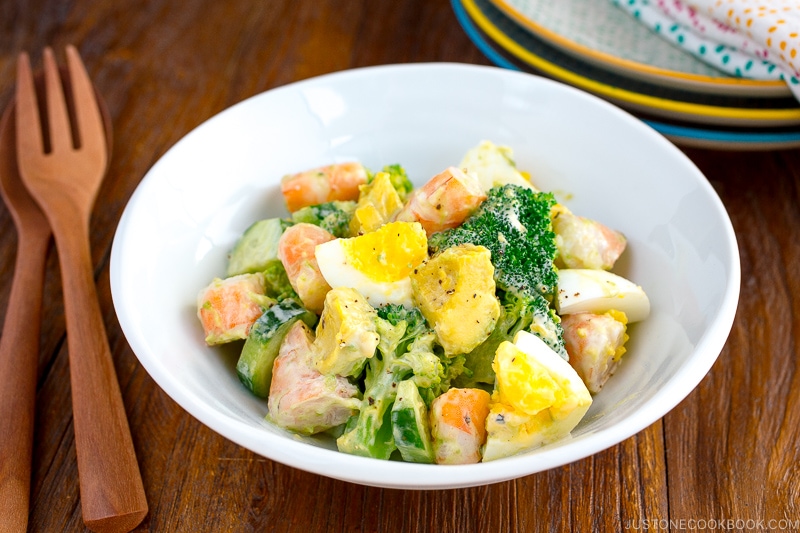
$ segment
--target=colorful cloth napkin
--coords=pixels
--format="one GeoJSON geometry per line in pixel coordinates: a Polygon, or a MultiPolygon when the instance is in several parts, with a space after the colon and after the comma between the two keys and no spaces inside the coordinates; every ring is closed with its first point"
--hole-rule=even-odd
{"type": "Polygon", "coordinates": [[[784,80],[797,98],[800,99],[800,2],[789,0],[610,0],[613,4],[626,11],[662,37],[704,61],[733,76],[764,80],[784,80]]]}

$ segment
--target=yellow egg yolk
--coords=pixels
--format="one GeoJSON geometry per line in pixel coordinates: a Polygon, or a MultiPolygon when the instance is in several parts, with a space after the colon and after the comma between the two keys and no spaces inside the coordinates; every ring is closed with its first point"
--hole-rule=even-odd
{"type": "Polygon", "coordinates": [[[498,347],[493,364],[497,377],[497,390],[499,397],[499,401],[529,415],[534,415],[545,409],[562,405],[567,398],[567,392],[560,380],[532,357],[518,348],[512,342],[504,342],[498,347]]]}
{"type": "Polygon", "coordinates": [[[395,281],[408,277],[412,270],[427,257],[427,236],[421,225],[416,222],[391,222],[374,231],[360,236],[342,240],[341,244],[348,264],[372,280],[383,282],[395,281]]]}

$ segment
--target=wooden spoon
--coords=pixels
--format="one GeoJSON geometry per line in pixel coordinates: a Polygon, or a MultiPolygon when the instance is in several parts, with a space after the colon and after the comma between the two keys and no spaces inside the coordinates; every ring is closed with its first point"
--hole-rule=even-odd
{"type": "Polygon", "coordinates": [[[14,275],[0,345],[0,532],[23,531],[27,529],[38,358],[41,308],[46,255],[51,236],[50,226],[19,178],[15,153],[14,106],[10,104],[4,113],[0,127],[0,192],[15,222],[18,238],[14,275]]]}

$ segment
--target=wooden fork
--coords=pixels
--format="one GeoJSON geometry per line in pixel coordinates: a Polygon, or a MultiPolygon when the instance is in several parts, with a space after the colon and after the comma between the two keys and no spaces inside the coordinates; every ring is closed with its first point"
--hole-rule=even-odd
{"type": "Polygon", "coordinates": [[[147,513],[147,502],[110,350],[93,277],[89,233],[89,223],[93,205],[108,164],[108,148],[94,88],[76,49],[70,45],[66,49],[68,79],[73,97],[74,129],[71,124],[58,67],[51,49],[44,50],[46,121],[40,119],[32,71],[28,55],[24,53],[19,56],[16,101],[17,158],[20,176],[50,222],[58,253],[61,270],[67,331],[74,427],[83,519],[89,529],[99,532],[127,532],[136,527],[147,513]],[[45,149],[42,122],[48,125],[49,149],[45,149]]]}

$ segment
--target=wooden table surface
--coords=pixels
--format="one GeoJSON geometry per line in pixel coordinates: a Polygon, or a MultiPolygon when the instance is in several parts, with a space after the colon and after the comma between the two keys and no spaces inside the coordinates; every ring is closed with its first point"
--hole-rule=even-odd
{"type": "MultiPolygon", "coordinates": [[[[696,390],[665,417],[628,440],[574,464],[511,481],[477,488],[420,492],[371,488],[323,478],[264,459],[212,432],[171,400],[146,373],[127,344],[115,316],[109,286],[109,255],[114,231],[127,201],[148,169],[178,140],[209,117],[246,98],[266,90],[320,74],[378,64],[438,61],[490,64],[460,28],[448,0],[114,0],[3,0],[0,4],[0,104],[6,105],[13,91],[17,53],[27,49],[39,66],[43,47],[76,44],[113,117],[114,155],[92,217],[92,246],[98,291],[149,504],[149,513],[136,531],[435,531],[439,532],[695,530],[800,530],[800,376],[797,335],[800,330],[800,249],[796,237],[800,222],[800,150],[744,152],[683,149],[712,182],[728,210],[738,238],[742,270],[741,300],[730,337],[715,365],[696,390]]],[[[55,248],[48,257],[38,385],[29,531],[83,531],[72,425],[65,328],[55,248]]],[[[16,233],[8,210],[0,204],[0,315],[5,316],[16,250],[16,233]]]]}

